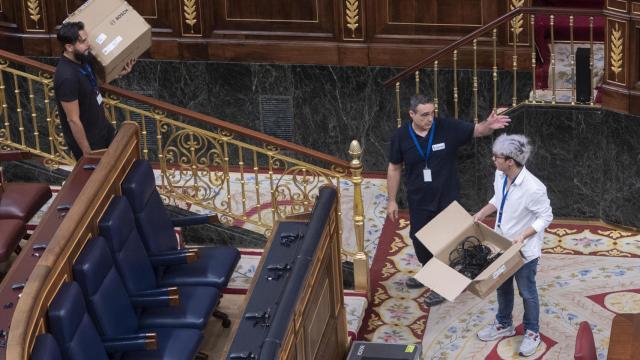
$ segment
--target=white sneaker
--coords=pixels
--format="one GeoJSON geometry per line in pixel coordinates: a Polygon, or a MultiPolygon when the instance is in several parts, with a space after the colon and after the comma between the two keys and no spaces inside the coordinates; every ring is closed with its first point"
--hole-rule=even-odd
{"type": "Polygon", "coordinates": [[[482,341],[491,341],[496,340],[501,338],[515,335],[515,329],[513,326],[505,327],[500,324],[496,322],[489,325],[484,328],[477,333],[477,337],[482,341]]]}
{"type": "Polygon", "coordinates": [[[534,332],[529,330],[527,330],[524,336],[521,344],[519,350],[519,355],[525,357],[533,355],[536,352],[537,348],[541,341],[539,333],[534,332]]]}

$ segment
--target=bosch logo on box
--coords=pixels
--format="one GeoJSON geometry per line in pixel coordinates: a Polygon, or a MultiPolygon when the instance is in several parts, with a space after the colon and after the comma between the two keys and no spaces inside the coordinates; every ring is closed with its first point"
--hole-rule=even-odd
{"type": "Polygon", "coordinates": [[[117,15],[116,16],[115,18],[110,21],[110,25],[115,25],[117,21],[121,19],[123,16],[127,14],[129,9],[127,9],[129,8],[125,9],[117,15]]]}
{"type": "Polygon", "coordinates": [[[129,8],[125,9],[115,17],[115,21],[117,21],[121,19],[127,12],[128,14],[128,10],[130,9],[127,9],[129,8]]]}

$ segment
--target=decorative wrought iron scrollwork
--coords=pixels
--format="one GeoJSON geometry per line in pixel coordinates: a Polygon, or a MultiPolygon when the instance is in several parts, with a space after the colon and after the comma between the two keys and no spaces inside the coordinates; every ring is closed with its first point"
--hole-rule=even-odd
{"type": "Polygon", "coordinates": [[[274,188],[274,196],[276,204],[276,209],[279,217],[282,218],[289,215],[307,212],[311,210],[315,201],[320,186],[324,184],[332,184],[331,179],[324,174],[316,170],[303,166],[294,166],[287,169],[279,175],[274,188]]]}
{"type": "Polygon", "coordinates": [[[227,176],[223,168],[224,161],[223,150],[216,138],[188,129],[181,129],[167,122],[160,122],[160,132],[164,140],[162,152],[165,172],[163,176],[169,191],[177,194],[196,204],[207,203],[217,209],[225,209],[227,205],[226,200],[217,201],[227,176]]]}

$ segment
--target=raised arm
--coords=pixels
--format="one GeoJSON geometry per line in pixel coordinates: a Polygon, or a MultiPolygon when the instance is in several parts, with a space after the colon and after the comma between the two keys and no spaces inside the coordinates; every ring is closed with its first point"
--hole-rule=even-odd
{"type": "Polygon", "coordinates": [[[506,115],[497,115],[495,111],[493,111],[486,120],[475,125],[473,137],[480,137],[487,136],[493,133],[495,130],[504,128],[509,125],[511,119],[506,115]]]}

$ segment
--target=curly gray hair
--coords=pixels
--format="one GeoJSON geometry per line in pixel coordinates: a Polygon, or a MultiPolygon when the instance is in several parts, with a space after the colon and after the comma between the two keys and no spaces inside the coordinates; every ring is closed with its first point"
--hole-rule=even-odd
{"type": "Polygon", "coordinates": [[[502,156],[510,158],[517,162],[519,166],[524,166],[531,154],[532,150],[529,140],[526,136],[517,134],[513,135],[502,134],[493,142],[493,153],[502,156]]]}

